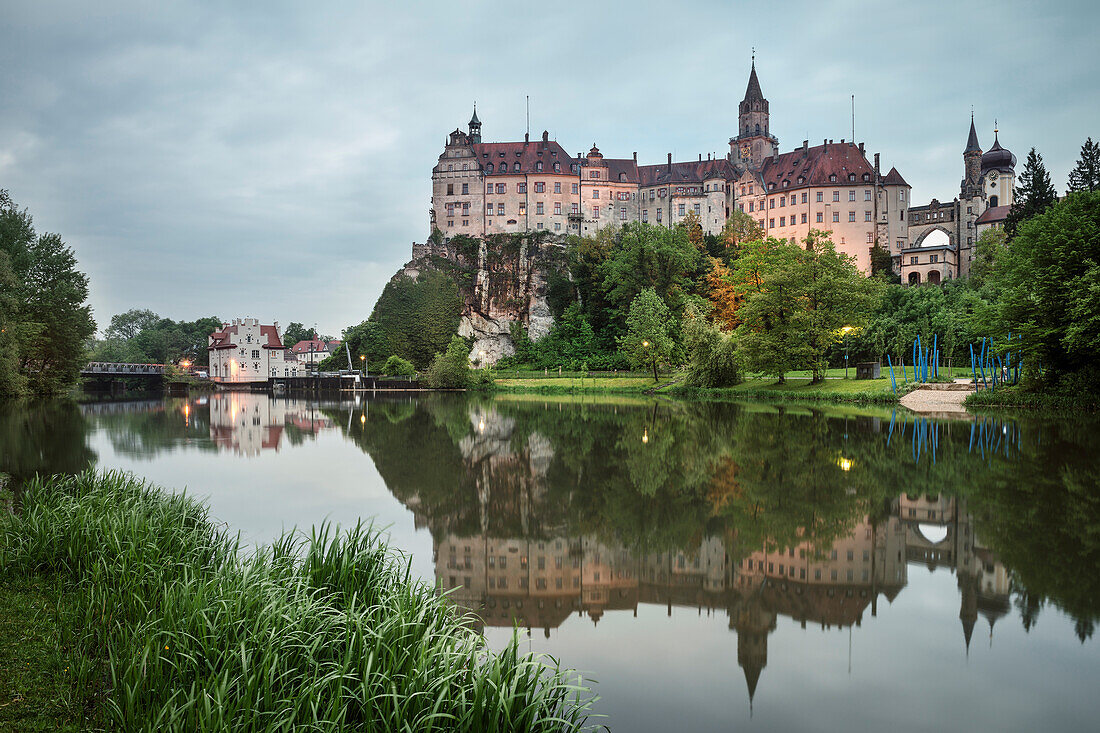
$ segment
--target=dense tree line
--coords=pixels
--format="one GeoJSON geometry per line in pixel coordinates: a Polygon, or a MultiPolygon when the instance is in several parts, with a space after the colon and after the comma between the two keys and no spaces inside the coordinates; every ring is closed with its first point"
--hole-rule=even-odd
{"type": "Polygon", "coordinates": [[[222,321],[216,316],[200,318],[193,321],[177,321],[161,317],[147,309],[133,309],[113,316],[103,338],[94,343],[91,354],[91,360],[96,361],[126,363],[151,363],[176,364],[185,361],[196,367],[205,367],[209,364],[207,347],[209,335],[221,327],[222,321]]]}
{"type": "Polygon", "coordinates": [[[26,209],[19,209],[5,190],[0,190],[0,397],[26,393],[56,393],[74,384],[85,361],[87,341],[97,329],[88,304],[88,277],[78,270],[75,255],[57,234],[35,232],[32,218],[26,209]]]}

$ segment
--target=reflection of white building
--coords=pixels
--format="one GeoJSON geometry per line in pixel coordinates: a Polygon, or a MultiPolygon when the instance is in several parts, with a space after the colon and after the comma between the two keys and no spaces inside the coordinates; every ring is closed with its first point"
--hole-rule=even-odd
{"type": "Polygon", "coordinates": [[[247,456],[254,456],[266,450],[278,450],[284,433],[288,425],[296,429],[316,434],[334,426],[330,419],[310,408],[308,403],[297,401],[273,400],[266,395],[243,392],[222,392],[212,395],[209,402],[211,440],[220,447],[247,456]]]}
{"type": "Polygon", "coordinates": [[[260,324],[255,318],[234,319],[233,324],[223,324],[222,328],[209,336],[208,343],[210,369],[209,376],[213,381],[223,383],[254,383],[265,382],[271,377],[304,376],[304,367],[296,359],[290,358],[282,343],[278,323],[269,326],[260,324]]]}

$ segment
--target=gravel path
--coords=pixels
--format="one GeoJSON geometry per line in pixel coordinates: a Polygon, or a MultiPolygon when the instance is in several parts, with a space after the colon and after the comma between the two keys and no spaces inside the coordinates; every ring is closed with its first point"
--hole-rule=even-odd
{"type": "Polygon", "coordinates": [[[899,401],[902,405],[916,412],[949,412],[965,414],[966,410],[962,403],[971,391],[955,391],[928,389],[916,389],[903,396],[899,401]]]}

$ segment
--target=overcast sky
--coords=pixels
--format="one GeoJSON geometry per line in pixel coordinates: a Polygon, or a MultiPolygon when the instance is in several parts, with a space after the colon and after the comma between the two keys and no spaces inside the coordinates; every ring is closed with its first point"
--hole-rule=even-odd
{"type": "Polygon", "coordinates": [[[525,95],[531,94],[531,134],[547,129],[571,153],[595,143],[611,158],[638,154],[642,163],[727,153],[755,45],[758,72],[782,149],[851,136],[850,94],[856,94],[855,136],[906,177],[918,202],[956,197],[972,106],[983,148],[991,146],[994,117],[999,120],[1001,142],[1023,160],[1032,145],[1040,151],[1060,191],[1086,137],[1100,138],[1100,45],[1096,41],[1100,7],[1096,2],[753,2],[559,2],[247,3],[49,2],[0,0],[0,185],[33,214],[38,230],[62,233],[91,279],[91,300],[101,328],[114,313],[141,306],[173,318],[256,316],[266,322],[300,321],[333,334],[366,318],[383,286],[427,234],[431,173],[448,131],[467,122],[476,99],[486,141],[523,139],[525,95]]]}

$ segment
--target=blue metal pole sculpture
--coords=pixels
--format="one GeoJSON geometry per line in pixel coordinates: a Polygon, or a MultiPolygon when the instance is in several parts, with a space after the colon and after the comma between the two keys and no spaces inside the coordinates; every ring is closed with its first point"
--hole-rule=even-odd
{"type": "Polygon", "coordinates": [[[888,353],[888,363],[891,382],[894,395],[896,396],[897,390],[896,381],[894,371],[892,365],[892,361],[888,353]]]}

